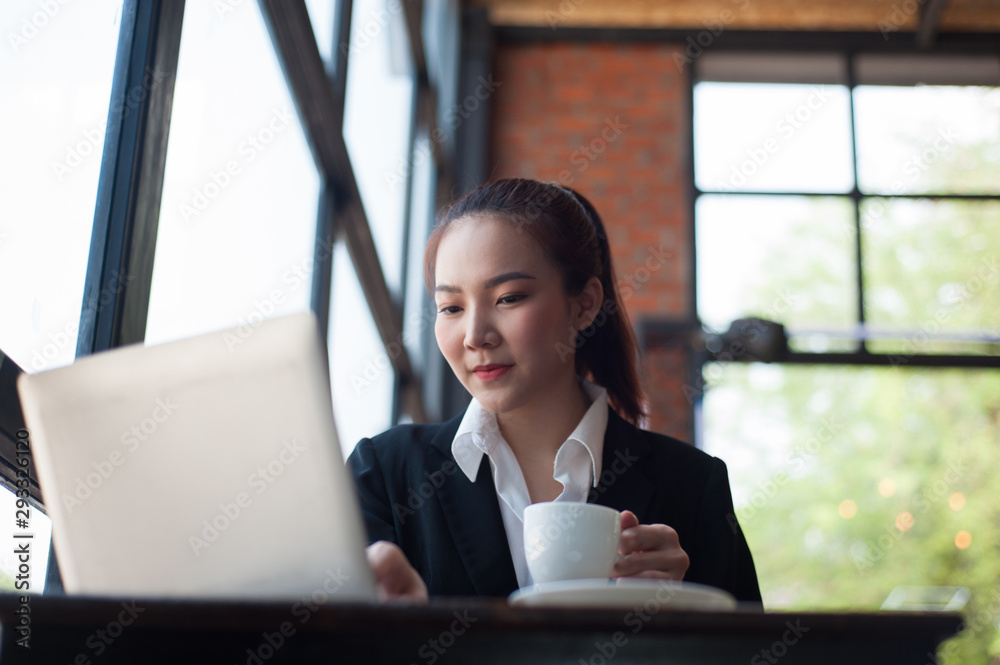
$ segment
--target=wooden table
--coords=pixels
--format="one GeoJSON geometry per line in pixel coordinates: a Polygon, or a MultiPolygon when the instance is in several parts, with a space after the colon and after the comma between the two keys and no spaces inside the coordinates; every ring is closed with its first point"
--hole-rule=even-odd
{"type": "Polygon", "coordinates": [[[738,663],[742,665],[817,663],[928,664],[938,644],[960,630],[961,616],[951,613],[829,613],[695,612],[600,609],[514,608],[499,600],[450,599],[425,606],[315,605],[284,603],[213,602],[56,596],[30,598],[30,650],[17,645],[18,595],[0,595],[1,663],[101,664],[212,663],[267,665],[282,663],[396,663],[432,665],[454,663],[564,663],[590,665],[645,663],[738,663]]]}

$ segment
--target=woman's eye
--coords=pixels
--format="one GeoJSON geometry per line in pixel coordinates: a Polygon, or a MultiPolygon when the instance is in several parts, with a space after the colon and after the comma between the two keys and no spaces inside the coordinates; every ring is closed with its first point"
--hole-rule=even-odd
{"type": "Polygon", "coordinates": [[[516,294],[514,295],[509,295],[501,297],[498,301],[498,304],[513,304],[522,300],[526,297],[522,294],[516,294]]]}
{"type": "Polygon", "coordinates": [[[445,305],[438,308],[438,314],[453,314],[458,312],[460,308],[454,305],[450,306],[445,305]]]}

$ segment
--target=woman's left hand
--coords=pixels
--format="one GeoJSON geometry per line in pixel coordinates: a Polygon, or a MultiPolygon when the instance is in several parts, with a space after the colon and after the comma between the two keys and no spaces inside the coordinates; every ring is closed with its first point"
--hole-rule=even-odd
{"type": "Polygon", "coordinates": [[[638,577],[682,580],[689,566],[689,557],[680,546],[677,532],[672,528],[663,524],[640,525],[636,516],[630,510],[622,511],[621,531],[618,552],[621,557],[614,567],[611,577],[638,577]]]}

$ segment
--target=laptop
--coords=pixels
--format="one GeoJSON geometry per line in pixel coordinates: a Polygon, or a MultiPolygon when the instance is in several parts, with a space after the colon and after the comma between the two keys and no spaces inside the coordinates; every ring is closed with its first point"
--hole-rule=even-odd
{"type": "Polygon", "coordinates": [[[53,542],[65,589],[77,594],[212,598],[275,599],[324,598],[334,602],[375,601],[376,593],[364,551],[366,539],[353,481],[344,464],[335,429],[324,345],[314,315],[305,312],[151,347],[129,346],[86,357],[69,366],[19,378],[18,387],[44,501],[53,523],[53,542]]]}

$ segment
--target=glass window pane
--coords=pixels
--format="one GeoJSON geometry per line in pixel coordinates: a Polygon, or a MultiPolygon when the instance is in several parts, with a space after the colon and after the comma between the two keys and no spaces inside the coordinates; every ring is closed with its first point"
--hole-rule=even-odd
{"type": "Polygon", "coordinates": [[[329,337],[333,407],[342,451],[346,459],[360,439],[381,433],[391,426],[391,418],[395,375],[365,299],[352,262],[344,244],[337,243],[334,252],[331,322],[329,337]]]}
{"type": "Polygon", "coordinates": [[[220,18],[209,3],[190,2],[186,5],[169,141],[146,337],[147,342],[159,342],[309,309],[312,266],[320,179],[257,4],[245,2],[220,18]]]}
{"type": "Polygon", "coordinates": [[[404,327],[404,340],[413,369],[419,376],[423,373],[425,365],[425,343],[433,337],[433,328],[436,314],[424,282],[424,256],[427,239],[435,220],[436,169],[431,154],[431,141],[425,132],[415,142],[413,162],[414,166],[412,183],[409,249],[407,267],[404,327]]]}
{"type": "Polygon", "coordinates": [[[830,330],[851,328],[856,321],[853,206],[847,197],[833,197],[702,195],[696,203],[698,312],[703,323],[718,331],[725,331],[733,319],[749,316],[756,316],[782,323],[794,333],[796,328],[830,330]]]}
{"type": "Polygon", "coordinates": [[[121,0],[96,0],[84,3],[39,3],[34,0],[4,1],[4,47],[0,49],[0,89],[4,98],[0,106],[0,126],[4,127],[4,158],[0,162],[0,312],[0,348],[29,373],[73,362],[74,358],[111,90],[120,21],[121,0]]]}
{"type": "Polygon", "coordinates": [[[923,199],[875,199],[863,200],[864,255],[866,319],[874,326],[910,332],[905,342],[882,343],[882,347],[897,351],[903,345],[912,352],[949,352],[943,340],[935,341],[934,336],[977,338],[992,329],[994,337],[1000,334],[1000,310],[997,306],[1000,281],[1000,201],[934,201],[923,199]]]}
{"type": "Polygon", "coordinates": [[[855,91],[856,130],[857,134],[859,187],[864,192],[886,194],[941,193],[967,193],[1000,194],[1000,88],[927,86],[909,87],[888,87],[860,86],[855,91]]]}
{"type": "Polygon", "coordinates": [[[332,54],[334,37],[333,33],[335,20],[338,4],[337,0],[306,0],[307,9],[313,29],[319,52],[329,68],[333,61],[332,54]]]}
{"type": "Polygon", "coordinates": [[[452,108],[455,89],[453,82],[456,75],[459,58],[457,54],[459,45],[457,37],[459,32],[462,13],[459,0],[444,0],[425,4],[422,31],[422,37],[424,44],[430,83],[434,86],[439,95],[444,95],[439,112],[443,113],[452,108]]]}
{"type": "Polygon", "coordinates": [[[694,120],[695,178],[698,188],[707,191],[766,191],[849,192],[854,185],[848,95],[844,86],[813,85],[711,83],[698,83],[694,90],[694,120]]]}
{"type": "Polygon", "coordinates": [[[376,0],[356,0],[353,6],[345,106],[344,135],[362,199],[388,286],[394,295],[399,294],[403,248],[401,244],[407,182],[412,165],[409,160],[409,140],[413,109],[413,86],[412,71],[401,3],[376,0]]]}
{"type": "MultiPolygon", "coordinates": [[[[739,520],[753,553],[767,609],[878,610],[896,585],[967,586],[972,593],[966,616],[975,618],[998,597],[996,571],[1000,569],[1000,503],[993,488],[1000,459],[1000,423],[996,416],[996,395],[1000,394],[1000,374],[980,371],[788,366],[732,363],[707,365],[704,374],[713,387],[704,394],[704,449],[727,461],[739,520]]],[[[980,662],[999,655],[993,605],[986,621],[967,622],[973,627],[945,647],[946,663],[980,662]]]]}

